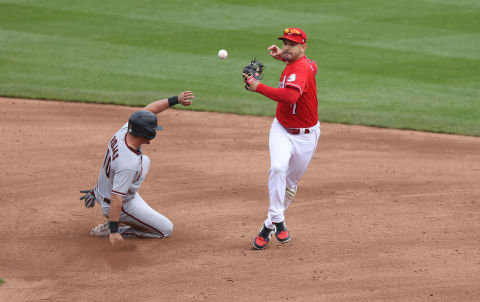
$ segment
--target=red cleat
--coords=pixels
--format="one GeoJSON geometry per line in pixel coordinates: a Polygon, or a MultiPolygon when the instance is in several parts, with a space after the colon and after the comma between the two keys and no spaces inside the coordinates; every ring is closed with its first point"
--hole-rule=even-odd
{"type": "Polygon", "coordinates": [[[253,243],[253,247],[258,250],[264,249],[268,244],[272,235],[274,230],[272,229],[267,228],[264,224],[262,227],[262,228],[256,237],[253,243]]]}
{"type": "Polygon", "coordinates": [[[279,241],[281,243],[285,243],[289,241],[290,241],[291,238],[289,232],[286,227],[285,221],[278,223],[274,223],[274,224],[276,228],[275,236],[278,242],[279,241]]]}

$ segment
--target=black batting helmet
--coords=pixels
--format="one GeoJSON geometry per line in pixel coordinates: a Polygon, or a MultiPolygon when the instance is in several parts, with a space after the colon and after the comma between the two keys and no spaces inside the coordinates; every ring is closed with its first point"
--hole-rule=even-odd
{"type": "Polygon", "coordinates": [[[143,137],[150,140],[156,136],[156,130],[162,130],[161,126],[157,125],[157,118],[155,114],[149,111],[145,110],[141,110],[136,112],[135,112],[130,116],[128,126],[128,132],[136,136],[143,137]]]}

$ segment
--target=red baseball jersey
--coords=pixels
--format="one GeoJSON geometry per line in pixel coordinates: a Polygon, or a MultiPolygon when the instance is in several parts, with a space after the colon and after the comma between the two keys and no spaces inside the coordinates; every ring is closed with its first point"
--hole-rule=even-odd
{"type": "Polygon", "coordinates": [[[318,122],[318,107],[317,92],[315,76],[317,72],[317,66],[315,62],[304,56],[291,64],[287,64],[280,78],[280,88],[292,87],[299,90],[301,95],[297,102],[292,105],[280,102],[277,104],[276,117],[279,122],[286,128],[307,128],[315,126],[318,122]]]}

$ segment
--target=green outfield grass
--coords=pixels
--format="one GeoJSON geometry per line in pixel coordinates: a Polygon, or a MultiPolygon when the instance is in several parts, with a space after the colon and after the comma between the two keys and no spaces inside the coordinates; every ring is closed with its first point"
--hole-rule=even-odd
{"type": "Polygon", "coordinates": [[[196,0],[174,1],[140,0],[67,1],[63,0],[0,0],[0,95],[18,97],[144,105],[158,98],[168,97],[184,90],[193,90],[197,98],[193,110],[229,112],[244,114],[273,115],[276,104],[260,95],[246,92],[242,87],[241,68],[255,56],[266,64],[264,83],[275,86],[284,65],[268,57],[266,48],[275,42],[284,27],[300,26],[309,34],[307,54],[319,64],[319,73],[317,77],[320,120],[334,122],[463,134],[480,136],[480,2],[476,0],[432,0],[296,1],[234,1],[196,0]],[[222,61],[215,54],[221,48],[229,50],[229,59],[222,61]]]}

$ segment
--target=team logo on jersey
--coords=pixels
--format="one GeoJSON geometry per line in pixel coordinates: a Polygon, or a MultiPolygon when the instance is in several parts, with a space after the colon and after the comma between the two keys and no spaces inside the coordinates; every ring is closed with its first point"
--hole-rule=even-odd
{"type": "Polygon", "coordinates": [[[296,75],[294,74],[292,74],[288,77],[287,82],[292,82],[296,80],[296,75]]]}

